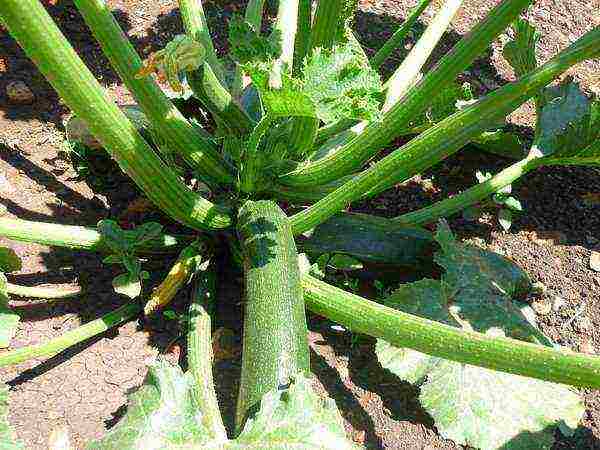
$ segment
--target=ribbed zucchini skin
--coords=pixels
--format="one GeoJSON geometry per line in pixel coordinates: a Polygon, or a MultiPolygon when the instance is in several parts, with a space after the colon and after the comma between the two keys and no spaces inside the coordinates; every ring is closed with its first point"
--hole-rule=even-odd
{"type": "Polygon", "coordinates": [[[236,425],[239,430],[248,414],[255,408],[266,392],[288,383],[291,377],[302,371],[308,372],[310,366],[306,319],[297,252],[288,218],[273,201],[248,201],[240,209],[238,219],[238,232],[243,252],[246,302],[244,324],[242,370],[236,417],[236,425]]]}

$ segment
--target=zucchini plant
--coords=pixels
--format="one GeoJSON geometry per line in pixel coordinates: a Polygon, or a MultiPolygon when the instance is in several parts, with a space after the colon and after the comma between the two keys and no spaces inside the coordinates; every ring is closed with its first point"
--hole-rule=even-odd
{"type": "MultiPolygon", "coordinates": [[[[279,0],[271,33],[261,33],[265,0],[249,0],[245,15],[229,20],[230,54],[218,56],[212,43],[201,0],[178,0],[185,32],[143,63],[102,0],[73,0],[116,72],[135,98],[136,105],[113,104],[38,0],[3,0],[0,4],[0,20],[71,109],[78,125],[69,127],[79,146],[95,143],[79,156],[104,149],[150,201],[185,231],[176,236],[163,234],[161,225],[152,222],[124,232],[111,220],[89,227],[34,222],[0,216],[0,236],[13,240],[108,253],[105,262],[123,264],[127,272],[114,279],[115,291],[131,298],[120,308],[48,342],[0,352],[0,367],[49,356],[142,314],[153,314],[167,305],[180,289],[190,290],[190,311],[187,319],[189,371],[158,360],[151,366],[144,385],[132,395],[126,415],[105,437],[88,445],[89,449],[241,448],[353,449],[345,434],[342,418],[333,401],[320,399],[311,389],[306,309],[356,332],[377,338],[376,353],[382,365],[399,377],[421,385],[421,400],[443,436],[476,448],[550,448],[555,426],[569,434],[583,415],[582,402],[573,387],[600,388],[600,358],[561,349],[542,334],[520,299],[532,286],[521,269],[499,255],[460,244],[442,219],[493,198],[506,205],[506,187],[528,172],[544,165],[596,165],[600,163],[600,102],[585,95],[572,80],[546,87],[574,64],[600,56],[600,28],[593,29],[542,65],[535,59],[536,30],[520,16],[533,0],[504,0],[429,71],[423,66],[460,7],[469,7],[469,1],[446,0],[415,47],[386,82],[377,71],[430,2],[421,0],[407,23],[370,60],[351,28],[358,0],[279,0]],[[425,171],[470,143],[480,150],[521,158],[509,167],[457,195],[392,219],[346,212],[347,207],[425,171]],[[242,366],[235,429],[225,430],[212,384],[211,317],[215,300],[215,249],[224,245],[245,276],[245,307],[242,366]],[[368,300],[325,282],[326,271],[337,267],[361,268],[363,264],[418,266],[434,260],[444,270],[440,280],[426,279],[402,286],[380,302],[368,300]],[[510,28],[513,36],[504,51],[518,78],[478,99],[455,80],[497,37],[510,28]],[[537,128],[529,151],[502,126],[507,115],[530,98],[536,100],[537,128]],[[149,253],[169,261],[179,253],[164,281],[147,298],[141,282],[149,278],[140,255],[149,253]],[[208,120],[205,124],[183,114],[156,80],[183,96],[195,96],[208,120]],[[498,409],[512,419],[497,427],[498,409]],[[438,222],[435,235],[421,226],[438,222]],[[401,135],[406,143],[397,148],[389,147],[401,135]]],[[[19,270],[20,262],[11,249],[0,249],[0,346],[9,347],[20,317],[9,307],[8,294],[51,298],[78,295],[10,285],[3,273],[19,270]]],[[[6,423],[0,436],[6,448],[18,448],[6,423]]],[[[2,392],[3,419],[6,420],[6,388],[2,392]]],[[[57,433],[55,448],[69,437],[57,433]]]]}

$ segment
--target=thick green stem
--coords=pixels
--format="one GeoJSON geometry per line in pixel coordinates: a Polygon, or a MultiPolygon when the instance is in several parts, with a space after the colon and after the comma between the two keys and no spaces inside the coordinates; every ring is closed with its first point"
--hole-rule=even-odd
{"type": "Polygon", "coordinates": [[[231,220],[228,210],[214,205],[186,187],[175,173],[159,159],[119,108],[107,99],[105,92],[72,48],[38,0],[3,0],[0,10],[5,25],[70,108],[87,123],[92,132],[118,163],[123,171],[128,174],[147,195],[150,200],[179,222],[197,229],[218,229],[230,226],[231,220]]]}
{"type": "Polygon", "coordinates": [[[396,346],[410,348],[427,354],[477,366],[574,386],[600,388],[600,357],[589,356],[564,350],[560,350],[502,337],[494,337],[479,333],[466,331],[433,321],[412,315],[381,305],[327,284],[308,275],[304,275],[302,279],[306,304],[309,310],[336,322],[351,330],[385,340],[396,346]]]}
{"type": "Polygon", "coordinates": [[[421,37],[408,55],[386,83],[387,92],[383,110],[388,111],[405,95],[418,78],[425,63],[428,59],[435,48],[461,6],[464,0],[447,0],[435,16],[421,37]]]}
{"type": "Polygon", "coordinates": [[[194,93],[198,98],[213,115],[234,134],[241,136],[248,134],[253,129],[253,124],[250,118],[219,80],[209,63],[204,63],[201,68],[193,72],[188,73],[188,82],[194,93]]]}
{"type": "Polygon", "coordinates": [[[213,353],[211,335],[211,318],[209,313],[215,301],[216,283],[215,274],[211,267],[204,270],[199,270],[195,276],[191,296],[191,302],[189,310],[188,349],[188,366],[194,380],[192,394],[202,413],[201,421],[211,435],[211,440],[226,441],[227,437],[218,403],[213,381],[213,353]]]}
{"type": "Polygon", "coordinates": [[[391,54],[404,40],[419,17],[431,2],[431,0],[420,0],[420,1],[411,12],[407,19],[400,27],[384,44],[371,59],[371,65],[376,69],[380,67],[391,54]]]}
{"type": "Polygon", "coordinates": [[[150,76],[139,78],[135,77],[143,65],[143,63],[103,0],[75,0],[76,5],[93,34],[102,47],[103,51],[152,124],[154,129],[164,138],[168,145],[182,155],[191,167],[213,180],[220,182],[232,181],[232,168],[228,167],[212,142],[202,137],[177,109],[150,76]]]}
{"type": "Polygon", "coordinates": [[[540,89],[573,65],[597,54],[600,37],[600,27],[589,32],[564,51],[545,64],[516,82],[508,84],[486,96],[476,103],[456,113],[417,137],[404,146],[396,150],[309,208],[293,216],[292,221],[294,233],[299,234],[319,224],[368,192],[374,194],[378,193],[395,184],[403,181],[428,168],[452,154],[497,121],[503,118],[540,89]]]}
{"type": "MultiPolygon", "coordinates": [[[[0,217],[0,236],[16,241],[85,250],[104,252],[109,252],[110,248],[103,242],[101,234],[95,228],[29,221],[0,217]]],[[[140,249],[140,253],[177,253],[184,244],[188,243],[189,239],[164,234],[159,237],[143,244],[140,249]]]]}
{"type": "Polygon", "coordinates": [[[485,20],[475,27],[473,31],[463,38],[439,63],[434,70],[430,71],[403,99],[387,112],[382,121],[369,124],[361,134],[351,140],[337,151],[309,164],[302,165],[279,178],[282,183],[292,186],[322,185],[355,171],[361,167],[367,160],[376,155],[381,148],[394,139],[399,131],[409,128],[410,122],[427,108],[438,93],[455,80],[457,75],[467,68],[518,15],[518,14],[534,0],[505,0],[492,11],[485,20]]]}
{"type": "Polygon", "coordinates": [[[8,293],[16,296],[32,298],[53,299],[57,299],[70,298],[79,296],[82,292],[81,288],[70,288],[68,289],[52,287],[32,287],[16,285],[8,282],[6,286],[8,293]]]}
{"type": "Polygon", "coordinates": [[[79,327],[60,336],[49,340],[48,342],[17,349],[0,354],[0,367],[4,367],[24,362],[35,358],[52,357],[67,349],[72,346],[91,338],[108,330],[136,316],[141,310],[140,304],[136,302],[132,302],[127,304],[108,314],[79,327]]]}
{"type": "Polygon", "coordinates": [[[207,23],[202,3],[202,0],[179,0],[180,11],[184,27],[186,34],[197,41],[202,43],[207,53],[206,58],[213,71],[221,83],[225,84],[225,72],[222,65],[217,56],[207,23]]]}
{"type": "Polygon", "coordinates": [[[493,177],[454,196],[438,202],[430,206],[393,218],[393,222],[404,225],[420,225],[434,222],[441,218],[450,216],[462,210],[467,207],[483,200],[516,180],[540,165],[537,160],[525,159],[505,169],[493,177]]]}
{"type": "Polygon", "coordinates": [[[300,72],[305,58],[308,54],[309,50],[312,22],[312,0],[299,0],[298,11],[298,18],[297,31],[295,39],[294,62],[294,75],[298,76],[300,72]]]}

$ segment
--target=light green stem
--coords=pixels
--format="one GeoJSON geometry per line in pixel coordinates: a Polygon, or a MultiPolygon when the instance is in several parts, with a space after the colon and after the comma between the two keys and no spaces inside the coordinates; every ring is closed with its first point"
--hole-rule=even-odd
{"type": "Polygon", "coordinates": [[[576,42],[551,60],[516,82],[508,84],[486,96],[476,103],[452,115],[384,158],[309,208],[291,217],[294,234],[300,234],[319,224],[368,192],[373,193],[380,192],[396,183],[401,182],[430,167],[455,152],[494,123],[503,118],[540,89],[573,65],[596,55],[600,39],[600,27],[587,33],[576,42]]]}
{"type": "Polygon", "coordinates": [[[293,186],[309,186],[322,185],[360,169],[365,162],[377,154],[377,152],[396,137],[397,132],[409,128],[410,122],[427,108],[438,93],[455,80],[457,75],[467,68],[518,15],[518,14],[534,0],[504,0],[493,11],[452,49],[439,63],[434,70],[430,71],[408,94],[385,115],[382,121],[369,124],[362,133],[335,152],[321,159],[299,166],[294,170],[280,177],[281,183],[293,186]]]}
{"type": "Polygon", "coordinates": [[[32,298],[55,299],[71,298],[79,296],[82,292],[81,288],[71,289],[65,289],[52,287],[32,287],[16,285],[8,282],[6,286],[8,293],[16,296],[32,298]]]}
{"type": "Polygon", "coordinates": [[[143,63],[103,0],[75,0],[76,5],[90,29],[102,47],[103,51],[152,124],[154,129],[164,138],[168,145],[182,155],[191,167],[213,180],[220,182],[232,181],[233,169],[227,165],[212,142],[202,137],[177,109],[151,77],[136,78],[137,74],[142,67],[143,63]]]}
{"type": "Polygon", "coordinates": [[[0,367],[4,367],[21,363],[36,358],[40,358],[44,357],[49,358],[56,355],[72,346],[91,338],[108,330],[132,318],[140,312],[142,307],[136,301],[125,305],[114,311],[64,334],[58,337],[51,339],[45,343],[30,346],[13,350],[0,354],[0,367]]]}
{"type": "Polygon", "coordinates": [[[180,11],[184,27],[187,35],[191,37],[197,41],[202,43],[207,52],[206,58],[213,71],[221,83],[225,85],[225,72],[222,65],[217,56],[207,23],[202,3],[202,0],[179,0],[180,11]]]}
{"type": "Polygon", "coordinates": [[[441,218],[450,216],[455,213],[460,211],[467,207],[483,200],[516,180],[540,165],[538,160],[524,159],[505,169],[493,177],[454,196],[438,202],[430,206],[394,218],[393,221],[399,224],[408,225],[420,225],[434,222],[441,218]]]}
{"type": "Polygon", "coordinates": [[[38,0],[3,0],[0,9],[3,21],[13,36],[71,109],[88,124],[91,131],[121,167],[147,195],[149,199],[177,221],[196,229],[218,229],[230,226],[231,220],[228,210],[214,205],[183,185],[178,176],[160,160],[119,108],[107,99],[105,92],[72,48],[38,0]]]}
{"type": "Polygon", "coordinates": [[[388,111],[403,97],[417,80],[425,63],[428,59],[449,26],[451,21],[457,13],[464,0],[446,0],[416,44],[398,68],[386,83],[387,91],[383,110],[388,111]]]}
{"type": "Polygon", "coordinates": [[[216,287],[215,272],[210,268],[198,271],[193,284],[189,314],[188,347],[188,366],[194,380],[192,394],[198,407],[202,412],[201,421],[211,435],[211,440],[226,441],[227,437],[218,403],[213,381],[213,354],[211,334],[211,319],[209,311],[214,304],[216,287]]]}
{"type": "Polygon", "coordinates": [[[600,388],[600,357],[590,356],[574,353],[567,350],[560,350],[502,337],[494,337],[479,333],[466,331],[406,313],[381,305],[327,284],[308,275],[304,275],[302,279],[306,304],[309,310],[340,324],[352,331],[383,339],[396,346],[410,348],[430,355],[477,366],[574,386],[600,388]]]}
{"type": "Polygon", "coordinates": [[[188,72],[188,82],[194,93],[198,98],[213,115],[234,134],[241,136],[248,134],[253,129],[253,124],[250,118],[228,91],[219,81],[210,64],[204,63],[201,68],[193,72],[188,72]]]}
{"type": "Polygon", "coordinates": [[[295,40],[294,63],[294,75],[298,76],[300,74],[305,57],[308,55],[311,36],[312,18],[312,0],[299,0],[298,11],[298,18],[297,31],[295,40]]]}
{"type": "Polygon", "coordinates": [[[411,12],[407,19],[400,27],[384,44],[371,59],[371,64],[374,68],[378,69],[398,46],[402,43],[419,17],[431,2],[431,0],[420,0],[420,1],[411,12]]]}
{"type": "MultiPolygon", "coordinates": [[[[0,236],[16,241],[85,250],[104,252],[110,251],[109,247],[104,243],[100,234],[95,228],[29,221],[0,217],[0,236]]],[[[159,237],[143,244],[140,249],[140,253],[177,253],[189,239],[164,234],[159,237]]]]}

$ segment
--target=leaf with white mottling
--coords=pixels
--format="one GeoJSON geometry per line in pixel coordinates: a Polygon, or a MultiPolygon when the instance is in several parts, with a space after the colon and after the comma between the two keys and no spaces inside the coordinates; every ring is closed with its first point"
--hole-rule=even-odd
{"type": "Polygon", "coordinates": [[[241,435],[226,448],[239,450],[259,448],[266,450],[286,450],[290,449],[305,450],[348,450],[357,448],[346,439],[343,421],[334,401],[330,399],[322,400],[312,389],[309,379],[299,375],[286,389],[268,392],[263,398],[259,412],[252,418],[248,420],[241,435]]]}
{"type": "MultiPolygon", "coordinates": [[[[376,348],[377,356],[383,367],[405,380],[421,385],[420,400],[426,411],[432,416],[441,435],[461,444],[484,449],[537,449],[550,448],[554,440],[554,427],[561,425],[575,428],[584,411],[579,395],[568,387],[437,358],[412,350],[395,347],[379,339],[376,348]]],[[[531,322],[520,306],[514,302],[515,296],[523,293],[531,285],[524,273],[505,257],[458,243],[445,223],[441,223],[435,236],[442,249],[436,254],[436,260],[446,271],[441,281],[423,280],[403,286],[385,301],[386,306],[448,325],[498,336],[506,336],[549,346],[553,345],[531,322]]]]}

